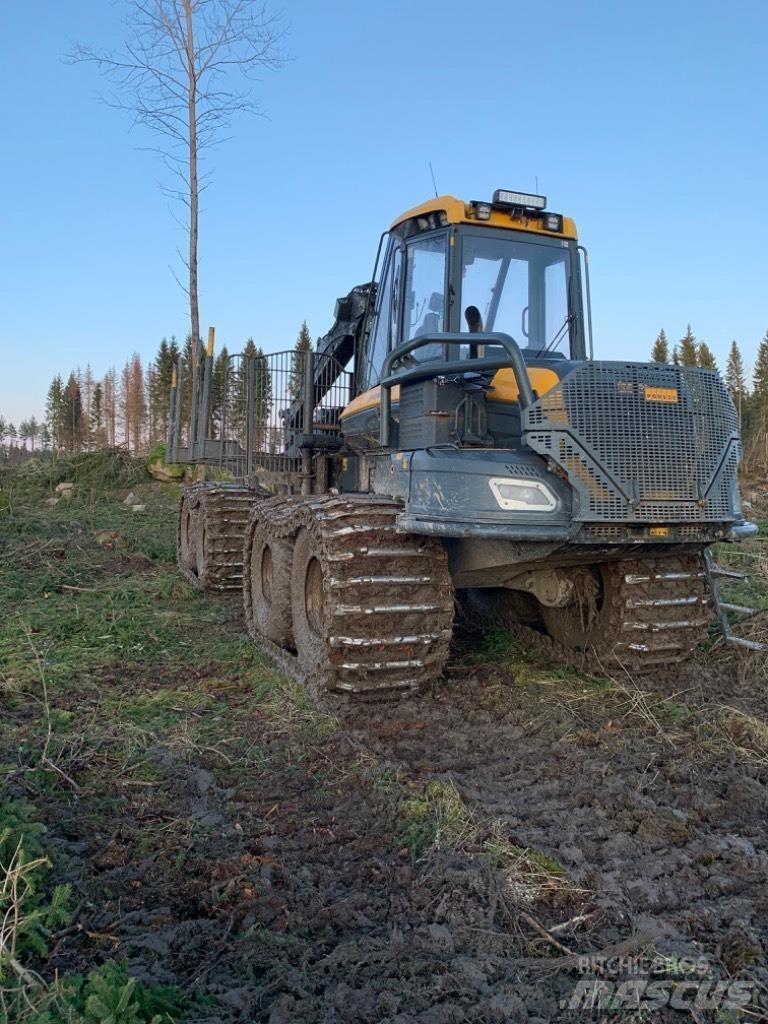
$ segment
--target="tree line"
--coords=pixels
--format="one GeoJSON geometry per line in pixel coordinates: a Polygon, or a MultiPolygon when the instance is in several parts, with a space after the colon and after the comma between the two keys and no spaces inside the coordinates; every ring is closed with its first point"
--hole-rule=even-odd
{"type": "MultiPolygon", "coordinates": [[[[95,377],[90,366],[73,370],[65,377],[57,374],[48,387],[44,419],[40,423],[34,415],[16,426],[0,415],[0,448],[7,454],[20,451],[50,450],[63,453],[75,453],[119,446],[133,453],[145,452],[167,437],[170,393],[174,369],[180,357],[190,366],[192,358],[192,341],[190,334],[181,347],[175,336],[161,339],[155,358],[146,366],[135,352],[119,372],[113,366],[101,377],[95,377]]],[[[240,380],[240,364],[230,360],[230,353],[225,345],[215,357],[211,386],[211,429],[215,437],[225,429],[236,429],[242,403],[238,401],[238,388],[245,388],[245,379],[240,380]]],[[[265,432],[271,403],[271,387],[265,353],[249,338],[241,352],[256,362],[256,414],[265,432]]],[[[296,392],[300,386],[302,353],[313,347],[306,320],[301,326],[294,348],[291,390],[296,392]]],[[[188,416],[191,399],[192,373],[185,373],[183,411],[188,416]]]]}
{"type": "MultiPolygon", "coordinates": [[[[739,345],[735,339],[731,343],[723,377],[738,413],[745,451],[747,470],[754,471],[768,469],[768,329],[759,344],[751,382],[748,379],[739,345]]],[[[717,363],[709,346],[696,338],[689,323],[683,336],[676,344],[670,345],[663,327],[652,345],[651,361],[689,367],[699,367],[718,370],[717,363]]]]}

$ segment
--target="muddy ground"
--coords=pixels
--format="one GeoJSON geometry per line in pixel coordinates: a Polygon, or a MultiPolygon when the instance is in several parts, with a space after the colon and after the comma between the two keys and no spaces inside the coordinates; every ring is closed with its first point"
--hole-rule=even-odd
{"type": "MultiPolygon", "coordinates": [[[[105,717],[105,700],[133,702],[132,734],[144,742],[117,758],[114,735],[71,751],[54,796],[39,797],[58,877],[75,883],[75,922],[54,937],[44,972],[73,972],[115,957],[142,981],[180,986],[191,998],[182,1019],[204,1022],[441,1024],[592,1019],[728,1021],[768,1019],[768,789],[768,733],[764,659],[713,648],[688,667],[646,680],[594,679],[560,667],[546,643],[529,633],[517,637],[463,638],[446,679],[430,693],[398,704],[343,706],[315,713],[268,669],[226,671],[207,660],[148,668],[101,664],[59,702],[85,722],[105,717]],[[694,1005],[695,990],[679,993],[677,1006],[609,1000],[599,1010],[567,1003],[583,978],[612,983],[651,974],[671,991],[683,981],[746,983],[742,1006],[694,1005]],[[136,700],[168,717],[137,718],[136,700]],[[578,957],[599,956],[596,970],[578,957]]],[[[233,600],[220,605],[218,626],[243,641],[239,608],[233,600]]],[[[30,799],[29,784],[16,772],[5,793],[30,799]]],[[[142,578],[171,573],[172,566],[142,563],[142,578]]],[[[18,703],[10,712],[17,728],[31,712],[18,703]]]]}

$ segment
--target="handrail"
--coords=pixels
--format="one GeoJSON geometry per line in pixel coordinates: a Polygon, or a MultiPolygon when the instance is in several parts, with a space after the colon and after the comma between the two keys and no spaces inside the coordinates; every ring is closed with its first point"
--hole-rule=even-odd
{"type": "Polygon", "coordinates": [[[534,395],[522,353],[516,341],[508,334],[501,332],[471,333],[460,332],[444,332],[420,336],[393,349],[384,359],[380,384],[380,447],[388,447],[390,443],[391,391],[393,386],[450,374],[466,373],[507,368],[511,366],[517,383],[521,408],[526,408],[534,402],[534,395]],[[505,349],[506,355],[502,357],[487,357],[457,360],[431,361],[391,374],[394,364],[413,351],[430,344],[451,344],[498,345],[505,349]]]}

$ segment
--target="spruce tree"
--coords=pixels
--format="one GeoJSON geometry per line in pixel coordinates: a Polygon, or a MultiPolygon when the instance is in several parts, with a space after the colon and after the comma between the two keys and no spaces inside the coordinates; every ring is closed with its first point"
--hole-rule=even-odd
{"type": "Polygon", "coordinates": [[[31,443],[32,450],[34,450],[37,439],[40,434],[40,425],[35,416],[33,414],[28,421],[28,433],[31,443]]]}
{"type": "Polygon", "coordinates": [[[688,324],[686,333],[679,343],[679,354],[680,364],[684,367],[694,367],[698,365],[698,358],[697,343],[690,324],[688,324]]]}
{"type": "Polygon", "coordinates": [[[80,450],[82,435],[82,402],[80,388],[75,374],[71,373],[63,393],[61,417],[61,438],[63,446],[71,452],[76,452],[80,450]]]}
{"type": "Polygon", "coordinates": [[[57,375],[52,381],[47,394],[46,411],[46,422],[48,426],[54,448],[62,447],[62,420],[63,414],[64,388],[61,376],[57,375]]]}
{"type": "Polygon", "coordinates": [[[221,438],[228,425],[230,410],[227,393],[231,380],[231,363],[227,347],[223,346],[221,350],[214,360],[210,396],[212,436],[221,438]]]}
{"type": "Polygon", "coordinates": [[[257,348],[254,355],[254,428],[253,433],[255,447],[261,450],[266,450],[267,446],[272,399],[272,384],[268,362],[261,348],[257,348]]]}
{"type": "Polygon", "coordinates": [[[659,363],[668,363],[670,359],[669,347],[667,338],[663,327],[657,337],[652,348],[651,357],[651,361],[659,363]]]}
{"type": "Polygon", "coordinates": [[[237,438],[240,442],[241,446],[245,446],[247,432],[246,428],[247,412],[247,382],[248,368],[257,351],[253,338],[249,338],[242,351],[236,373],[232,374],[232,378],[229,388],[229,394],[226,399],[228,406],[228,419],[231,426],[227,431],[237,438]]]}
{"type": "Polygon", "coordinates": [[[103,385],[100,380],[94,383],[91,407],[91,419],[90,424],[92,437],[94,445],[97,449],[105,446],[103,385]]]}
{"type": "Polygon", "coordinates": [[[192,387],[193,373],[193,354],[192,335],[188,333],[181,355],[184,368],[182,390],[183,394],[182,405],[182,422],[189,423],[191,408],[192,387]]]}
{"type": "Polygon", "coordinates": [[[164,436],[167,430],[169,411],[169,399],[173,373],[178,357],[178,347],[173,337],[170,343],[163,336],[152,369],[149,399],[151,417],[156,433],[160,433],[164,436]]]}
{"type": "Polygon", "coordinates": [[[725,372],[725,382],[738,413],[740,429],[744,427],[744,413],[748,395],[744,367],[740,351],[735,340],[733,340],[730,349],[725,372]]]}
{"type": "Polygon", "coordinates": [[[753,378],[753,394],[762,406],[768,398],[768,330],[761,341],[758,349],[753,378]]]}
{"type": "Polygon", "coordinates": [[[292,359],[291,376],[289,385],[291,397],[295,400],[300,394],[304,377],[304,354],[312,349],[312,340],[305,320],[302,324],[294,348],[294,353],[292,359]]]}
{"type": "Polygon", "coordinates": [[[737,342],[733,339],[730,349],[725,372],[725,382],[736,405],[746,397],[747,393],[746,379],[742,357],[737,342]]]}
{"type": "Polygon", "coordinates": [[[697,351],[698,365],[702,368],[717,370],[718,368],[714,355],[709,347],[705,342],[700,342],[697,351]]]}
{"type": "Polygon", "coordinates": [[[252,435],[254,450],[264,450],[268,432],[269,422],[273,399],[272,381],[268,361],[262,350],[255,345],[253,338],[249,338],[243,350],[240,366],[230,389],[232,406],[230,416],[233,429],[237,432],[240,442],[244,444],[246,437],[247,397],[247,377],[249,365],[253,364],[253,408],[252,435]]]}

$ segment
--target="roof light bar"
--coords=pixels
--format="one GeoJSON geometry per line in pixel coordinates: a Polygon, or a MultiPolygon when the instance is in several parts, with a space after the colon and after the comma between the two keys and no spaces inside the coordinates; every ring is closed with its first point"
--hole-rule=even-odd
{"type": "Polygon", "coordinates": [[[514,208],[513,207],[538,210],[543,210],[546,206],[546,197],[538,195],[528,194],[519,192],[497,189],[493,195],[493,205],[499,207],[514,208]]]}

